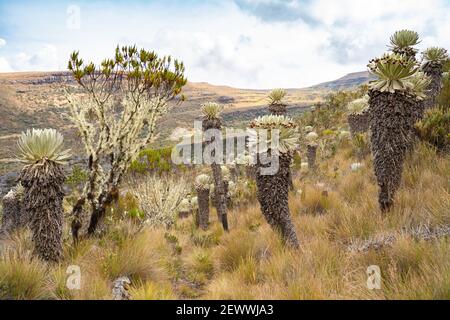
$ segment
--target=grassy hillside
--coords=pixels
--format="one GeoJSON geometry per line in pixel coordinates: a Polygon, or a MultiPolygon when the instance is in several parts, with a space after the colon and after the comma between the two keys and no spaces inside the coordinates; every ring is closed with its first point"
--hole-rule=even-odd
{"type": "MultiPolygon", "coordinates": [[[[242,174],[236,182],[237,190],[232,199],[233,207],[229,213],[230,233],[225,233],[217,220],[215,209],[210,214],[211,224],[206,232],[196,229],[192,216],[185,219],[179,219],[169,228],[143,224],[139,212],[147,202],[138,204],[135,194],[139,187],[147,183],[192,188],[193,175],[198,171],[182,170],[167,176],[153,177],[131,174],[122,186],[120,199],[111,207],[101,235],[83,240],[76,248],[72,245],[68,225],[65,229],[64,259],[57,265],[48,265],[31,256],[33,246],[28,232],[22,231],[3,244],[0,260],[0,298],[48,299],[111,299],[113,281],[125,275],[132,280],[128,290],[133,299],[450,299],[450,187],[448,179],[450,175],[450,160],[448,154],[437,152],[434,147],[424,142],[418,143],[407,159],[400,191],[396,195],[394,209],[382,215],[377,205],[377,187],[366,137],[359,141],[342,138],[340,132],[346,128],[344,107],[347,101],[359,96],[362,92],[350,92],[329,98],[324,106],[297,119],[302,126],[313,124],[320,137],[317,171],[305,171],[299,165],[305,154],[304,145],[300,149],[293,167],[295,188],[291,193],[289,203],[300,245],[300,250],[287,250],[264,220],[256,198],[254,181],[242,174]],[[380,290],[368,290],[366,268],[376,264],[381,269],[382,285],[380,290]],[[66,286],[68,265],[78,265],[81,271],[81,290],[69,290],[66,286]],[[351,164],[362,163],[361,169],[351,170],[351,164]]],[[[70,211],[76,191],[65,199],[66,212],[70,211]]]]}
{"type": "Polygon", "coordinates": [[[214,212],[210,213],[213,221],[208,232],[194,229],[192,218],[180,221],[170,230],[147,228],[140,230],[132,220],[124,219],[111,223],[109,231],[102,238],[84,240],[78,248],[72,248],[67,234],[64,261],[59,265],[50,267],[29,255],[32,247],[28,233],[19,233],[2,253],[0,264],[0,298],[110,299],[112,281],[126,274],[133,280],[129,291],[134,299],[172,299],[189,298],[212,299],[426,299],[450,299],[450,245],[447,238],[428,239],[415,236],[417,228],[425,226],[432,228],[450,224],[450,191],[447,178],[450,174],[450,159],[438,155],[426,145],[420,145],[416,153],[409,157],[402,186],[394,210],[385,216],[380,214],[376,201],[377,190],[372,172],[370,159],[366,159],[362,170],[355,172],[350,171],[350,165],[354,160],[351,146],[342,147],[334,158],[321,162],[319,174],[309,173],[295,179],[296,191],[290,195],[290,206],[301,245],[301,251],[291,251],[283,248],[279,240],[265,222],[256,203],[232,210],[230,214],[230,233],[224,234],[214,212]],[[80,265],[82,273],[82,289],[71,291],[65,287],[67,265],[80,265]],[[382,276],[382,289],[370,291],[366,286],[366,268],[371,265],[380,265],[382,276]],[[382,238],[393,234],[396,240],[378,248],[372,247],[366,251],[350,250],[359,247],[351,244],[382,238]]]}
{"type": "MultiPolygon", "coordinates": [[[[63,87],[75,85],[70,74],[63,72],[24,72],[22,73],[0,73],[0,135],[0,159],[10,157],[14,151],[16,139],[20,132],[32,127],[39,128],[52,127],[63,132],[69,145],[76,150],[80,149],[73,125],[67,117],[67,103],[64,93],[63,87]]],[[[241,125],[242,121],[252,119],[261,113],[261,109],[267,106],[267,90],[258,90],[238,89],[225,86],[216,86],[205,83],[188,83],[183,91],[186,98],[186,102],[176,106],[170,114],[161,119],[159,125],[161,133],[160,145],[164,144],[166,139],[175,127],[191,128],[193,120],[198,117],[201,104],[211,100],[225,105],[225,117],[229,125],[241,125]]],[[[322,101],[324,96],[331,90],[351,88],[367,81],[368,77],[364,72],[348,75],[335,81],[304,89],[289,89],[286,102],[290,105],[290,115],[297,115],[303,107],[322,101]]],[[[0,168],[0,174],[9,170],[0,168]]]]}
{"type": "MultiPolygon", "coordinates": [[[[67,116],[67,103],[64,93],[64,86],[70,87],[75,84],[68,73],[56,72],[26,73],[0,73],[0,112],[2,116],[0,120],[0,159],[11,156],[17,136],[22,131],[32,127],[39,128],[52,127],[63,132],[70,146],[77,151],[80,147],[77,143],[76,132],[67,116]]],[[[239,118],[241,114],[247,114],[251,116],[258,110],[267,105],[267,90],[253,90],[239,89],[223,86],[214,86],[207,83],[188,83],[183,90],[186,101],[174,107],[172,112],[161,119],[159,124],[160,130],[160,144],[164,144],[164,139],[168,137],[176,127],[191,128],[193,120],[198,117],[201,104],[210,101],[215,101],[226,105],[225,113],[229,121],[233,123],[233,119],[239,118]]],[[[322,100],[325,91],[321,89],[291,89],[286,101],[294,108],[309,106],[322,100]]]]}
{"type": "Polygon", "coordinates": [[[317,89],[340,90],[355,88],[363,84],[368,82],[374,78],[366,71],[361,72],[357,72],[348,74],[343,77],[333,81],[327,82],[313,86],[312,88],[317,89]]]}

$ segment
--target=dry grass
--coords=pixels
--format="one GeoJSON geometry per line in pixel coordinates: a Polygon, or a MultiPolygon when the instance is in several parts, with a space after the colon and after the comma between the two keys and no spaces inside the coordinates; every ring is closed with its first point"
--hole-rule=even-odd
{"type": "Polygon", "coordinates": [[[350,252],[347,248],[352,241],[362,241],[382,234],[399,232],[404,228],[412,228],[425,224],[432,226],[450,225],[450,187],[448,180],[450,173],[450,158],[437,154],[427,146],[419,145],[415,153],[408,158],[401,188],[396,196],[394,209],[386,215],[381,214],[377,205],[377,190],[369,158],[364,161],[362,169],[352,172],[349,165],[356,160],[349,157],[351,146],[342,147],[334,157],[321,163],[320,174],[309,173],[294,183],[303,193],[291,192],[290,207],[302,249],[294,251],[284,249],[279,239],[264,220],[256,203],[244,208],[237,208],[229,212],[230,232],[225,234],[216,220],[215,210],[211,212],[212,223],[208,231],[194,230],[192,217],[178,222],[169,232],[159,229],[146,228],[140,231],[133,224],[126,221],[118,222],[103,238],[84,240],[76,250],[67,243],[65,259],[60,265],[50,267],[31,257],[29,235],[21,233],[9,242],[2,251],[0,262],[0,298],[25,299],[111,299],[111,282],[119,276],[129,276],[132,280],[131,293],[134,299],[177,299],[184,298],[207,299],[450,299],[450,241],[444,238],[430,241],[418,240],[407,234],[400,235],[391,246],[363,252],[350,252]],[[67,265],[79,265],[82,272],[82,290],[68,290],[65,286],[67,265]],[[373,264],[381,268],[382,290],[368,290],[366,269],[373,264]]]}

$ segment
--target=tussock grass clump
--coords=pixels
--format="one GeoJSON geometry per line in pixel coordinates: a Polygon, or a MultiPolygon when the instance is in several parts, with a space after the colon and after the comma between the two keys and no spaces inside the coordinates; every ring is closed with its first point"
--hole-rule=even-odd
{"type": "Polygon", "coordinates": [[[303,198],[300,204],[300,212],[308,214],[313,214],[318,215],[327,213],[331,209],[337,207],[339,204],[334,193],[314,186],[302,188],[303,194],[303,198]]]}
{"type": "Polygon", "coordinates": [[[162,246],[161,238],[148,231],[135,237],[126,238],[120,245],[108,251],[105,247],[107,253],[103,259],[103,270],[106,276],[112,281],[122,276],[127,276],[131,278],[144,281],[149,280],[157,281],[158,280],[164,280],[159,264],[159,258],[154,246],[156,241],[162,246]]]}
{"type": "Polygon", "coordinates": [[[196,249],[185,259],[185,263],[187,267],[188,279],[192,281],[201,285],[205,284],[209,280],[213,277],[215,269],[214,262],[211,250],[200,249],[196,249]]]}
{"type": "Polygon", "coordinates": [[[0,259],[0,300],[13,299],[22,299],[26,300],[39,299],[50,299],[54,296],[52,293],[53,289],[50,283],[48,275],[48,268],[46,264],[37,258],[32,256],[29,238],[24,234],[14,237],[5,247],[1,248],[0,259]]]}
{"type": "Polygon", "coordinates": [[[222,245],[217,250],[217,261],[219,269],[223,271],[233,271],[237,269],[243,260],[244,261],[250,259],[260,260],[266,253],[267,248],[254,233],[244,231],[240,231],[226,236],[222,245]]]}
{"type": "Polygon", "coordinates": [[[142,283],[137,286],[130,288],[130,294],[133,300],[172,300],[176,299],[176,295],[173,291],[172,287],[168,284],[164,284],[156,283],[151,281],[147,281],[149,282],[142,283]]]}
{"type": "MultiPolygon", "coordinates": [[[[394,203],[388,215],[382,215],[378,207],[376,178],[372,172],[373,166],[371,157],[360,157],[352,145],[341,143],[331,156],[320,158],[320,167],[316,174],[299,172],[302,168],[293,168],[294,191],[289,191],[288,203],[300,247],[296,250],[286,247],[261,214],[253,188],[252,197],[243,194],[238,197],[251,199],[242,206],[228,210],[230,232],[225,232],[221,221],[213,211],[207,231],[196,229],[191,215],[184,219],[175,218],[168,229],[162,225],[144,226],[126,214],[110,215],[103,236],[83,239],[77,246],[72,246],[65,228],[63,258],[59,264],[47,264],[31,256],[33,245],[28,233],[21,232],[14,234],[11,240],[0,243],[0,299],[112,299],[112,282],[123,275],[132,279],[129,291],[132,299],[146,300],[167,299],[438,299],[450,299],[450,241],[447,235],[450,224],[450,183],[450,162],[447,156],[425,142],[416,144],[415,150],[406,156],[402,179],[394,203]],[[81,290],[69,290],[65,285],[67,278],[66,269],[67,265],[78,265],[82,273],[81,290]],[[366,269],[373,265],[380,266],[382,281],[380,290],[368,290],[366,269]],[[354,162],[362,164],[358,170],[352,171],[351,166],[354,162]],[[365,250],[348,250],[354,244],[365,250]]],[[[341,132],[341,124],[324,125],[313,122],[314,126],[325,140],[323,131],[341,132]]],[[[343,94],[337,106],[332,114],[358,96],[343,94]]],[[[141,204],[129,199],[129,205],[117,204],[117,208],[123,211],[141,204]]],[[[246,188],[245,180],[237,182],[238,188],[246,188]]],[[[321,114],[329,113],[322,107],[321,114]]]]}

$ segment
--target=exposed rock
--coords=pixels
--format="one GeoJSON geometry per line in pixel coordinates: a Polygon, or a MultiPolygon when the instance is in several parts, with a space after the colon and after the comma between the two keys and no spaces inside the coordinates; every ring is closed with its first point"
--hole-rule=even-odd
{"type": "Polygon", "coordinates": [[[366,252],[370,250],[379,250],[383,248],[390,247],[403,235],[407,235],[418,241],[428,241],[437,240],[441,238],[445,238],[450,236],[450,225],[440,225],[435,227],[431,227],[428,225],[421,225],[414,228],[404,228],[400,231],[395,233],[383,234],[364,240],[353,241],[347,246],[347,250],[351,252],[366,252]]]}
{"type": "Polygon", "coordinates": [[[112,294],[113,300],[130,300],[131,296],[129,292],[129,286],[131,285],[131,281],[128,277],[124,276],[125,277],[120,277],[113,282],[112,294]]]}
{"type": "Polygon", "coordinates": [[[233,97],[227,96],[221,96],[217,98],[217,102],[223,104],[229,104],[235,102],[235,99],[233,97]]]}

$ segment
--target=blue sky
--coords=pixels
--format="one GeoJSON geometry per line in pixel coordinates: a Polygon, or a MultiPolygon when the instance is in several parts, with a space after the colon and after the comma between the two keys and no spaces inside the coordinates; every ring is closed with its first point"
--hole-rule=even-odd
{"type": "Polygon", "coordinates": [[[337,78],[349,72],[365,70],[368,60],[385,52],[390,35],[396,30],[406,28],[418,31],[422,39],[419,49],[438,45],[450,49],[450,0],[373,0],[235,0],[95,1],[18,1],[0,1],[0,72],[40,70],[65,70],[70,51],[79,50],[83,59],[97,62],[111,55],[116,45],[134,44],[179,58],[185,62],[188,79],[245,88],[302,87],[337,78]]]}

